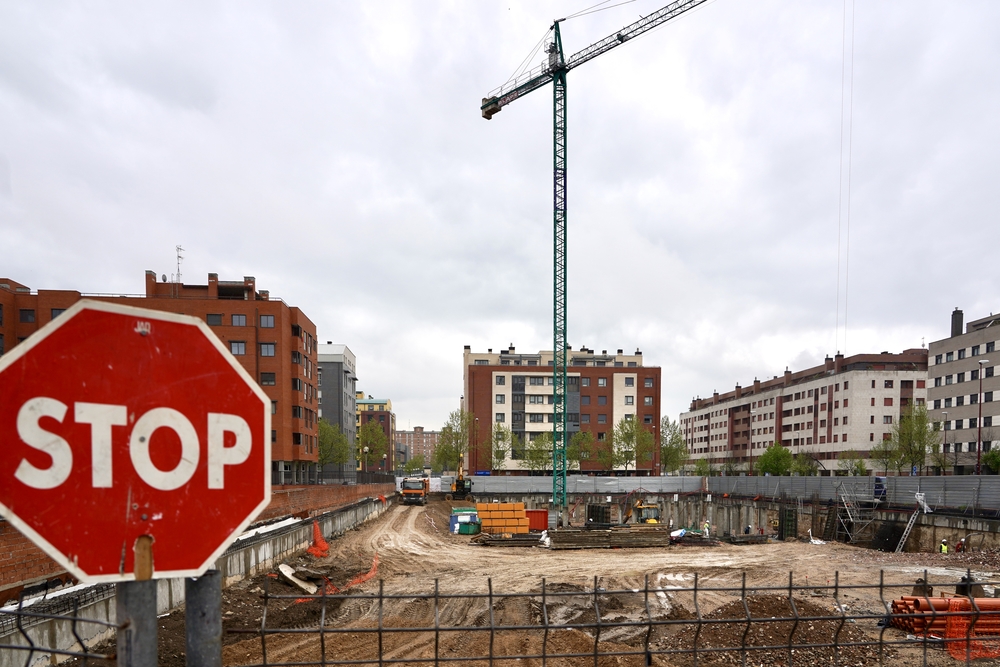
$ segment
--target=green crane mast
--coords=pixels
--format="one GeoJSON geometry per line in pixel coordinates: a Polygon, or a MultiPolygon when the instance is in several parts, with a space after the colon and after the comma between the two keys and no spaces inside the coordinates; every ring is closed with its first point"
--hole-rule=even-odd
{"type": "Polygon", "coordinates": [[[565,59],[561,42],[560,23],[567,19],[556,19],[552,26],[552,41],[546,46],[547,58],[539,67],[509,81],[482,99],[481,110],[483,118],[489,120],[505,106],[551,81],[553,85],[553,190],[554,262],[553,285],[553,360],[554,410],[553,450],[553,505],[566,509],[566,452],[568,443],[566,346],[567,336],[567,234],[567,134],[566,111],[567,74],[572,69],[702,4],[708,0],[677,0],[565,59]]]}

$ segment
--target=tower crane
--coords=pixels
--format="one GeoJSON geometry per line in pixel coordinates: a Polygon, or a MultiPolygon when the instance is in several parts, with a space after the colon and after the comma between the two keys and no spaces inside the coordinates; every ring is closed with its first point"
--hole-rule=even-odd
{"type": "Polygon", "coordinates": [[[489,120],[505,106],[552,81],[553,87],[554,134],[553,149],[554,172],[553,179],[554,270],[553,351],[554,418],[553,439],[553,505],[566,509],[566,449],[568,444],[566,347],[567,333],[566,321],[567,281],[566,245],[567,205],[567,75],[569,71],[654,28],[702,4],[708,0],[677,0],[574,54],[566,60],[562,48],[560,24],[567,19],[556,19],[551,27],[553,40],[546,46],[547,58],[540,66],[507,82],[482,99],[481,109],[482,117],[489,120]]]}

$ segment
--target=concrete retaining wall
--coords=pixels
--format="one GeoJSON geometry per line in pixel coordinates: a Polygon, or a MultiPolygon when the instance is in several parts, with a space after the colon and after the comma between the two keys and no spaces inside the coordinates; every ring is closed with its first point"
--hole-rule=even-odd
{"type": "MultiPolygon", "coordinates": [[[[35,645],[63,650],[79,651],[80,647],[73,634],[74,629],[87,646],[93,646],[114,636],[115,611],[115,585],[104,584],[85,587],[27,607],[24,611],[51,614],[67,614],[62,619],[24,619],[25,631],[35,645]],[[79,601],[75,625],[71,618],[74,597],[79,601]],[[102,622],[111,626],[84,622],[88,620],[102,622]]],[[[215,566],[223,575],[223,587],[272,569],[284,559],[303,551],[312,544],[314,519],[310,518],[276,531],[259,535],[237,542],[218,559],[215,566]]],[[[375,498],[368,498],[339,510],[315,517],[325,537],[335,537],[381,515],[391,502],[383,503],[375,498]]],[[[157,614],[177,608],[184,602],[184,579],[162,579],[157,581],[157,614]]],[[[13,627],[13,617],[0,613],[0,645],[28,646],[28,641],[13,627]]],[[[0,649],[0,667],[24,667],[28,654],[24,650],[0,649]]],[[[66,660],[66,656],[55,656],[43,651],[32,656],[31,665],[53,664],[66,660]]]]}

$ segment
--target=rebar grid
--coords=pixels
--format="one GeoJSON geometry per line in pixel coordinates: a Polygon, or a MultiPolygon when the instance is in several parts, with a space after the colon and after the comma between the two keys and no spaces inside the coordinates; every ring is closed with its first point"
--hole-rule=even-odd
{"type": "MultiPolygon", "coordinates": [[[[669,664],[653,660],[687,656],[691,665],[724,654],[736,654],[740,665],[757,664],[765,652],[782,652],[786,665],[844,664],[843,651],[852,648],[871,648],[874,652],[870,664],[891,665],[889,649],[919,647],[924,667],[928,664],[928,652],[944,648],[949,642],[985,641],[1000,650],[1000,635],[972,635],[975,622],[988,615],[1000,623],[1000,612],[981,611],[974,598],[955,596],[971,600],[971,612],[930,611],[932,618],[962,617],[969,620],[965,637],[911,636],[893,627],[894,636],[886,636],[893,619],[907,616],[891,612],[891,599],[910,594],[913,583],[886,584],[884,570],[874,584],[842,584],[838,571],[826,586],[795,582],[792,572],[785,586],[748,586],[745,573],[739,587],[701,585],[696,573],[691,587],[651,587],[648,574],[641,589],[603,590],[596,576],[589,590],[555,591],[543,578],[537,591],[497,593],[488,578],[485,593],[442,593],[437,579],[432,593],[387,593],[381,580],[377,592],[312,596],[273,594],[267,581],[262,596],[261,626],[226,630],[233,634],[253,634],[259,637],[262,661],[252,667],[276,665],[439,665],[459,662],[465,664],[512,664],[518,660],[536,660],[543,666],[599,664],[601,657],[619,656],[637,665],[669,664]],[[285,601],[316,601],[322,605],[318,627],[268,627],[268,605],[285,601]],[[320,659],[313,661],[269,662],[267,645],[278,635],[312,635],[319,637],[320,659]],[[386,625],[385,609],[392,601],[433,603],[434,625],[395,627],[386,625]],[[404,657],[386,654],[385,639],[391,635],[433,633],[433,655],[404,657]],[[377,628],[355,623],[339,627],[329,624],[328,603],[351,601],[377,613],[377,628]],[[451,601],[484,602],[488,625],[469,624],[442,625],[441,607],[451,601]],[[378,635],[369,642],[378,646],[376,656],[341,658],[329,654],[329,637],[337,635],[378,635]],[[499,623],[494,612],[508,600],[535,601],[540,606],[538,623],[499,623]],[[488,633],[488,650],[477,655],[443,655],[442,634],[469,638],[475,633],[488,633]],[[586,600],[595,620],[558,624],[551,619],[552,606],[571,598],[586,600]],[[698,597],[709,593],[723,594],[742,604],[742,613],[735,617],[710,618],[698,597]],[[496,649],[497,634],[507,632],[538,633],[540,650],[511,653],[496,649]],[[623,620],[602,614],[602,601],[618,596],[634,596],[643,616],[640,620],[623,620]],[[853,592],[877,590],[884,612],[851,613],[842,599],[853,592]],[[691,602],[691,618],[667,618],[667,611],[651,607],[650,596],[684,597],[691,602]],[[560,651],[552,647],[552,638],[559,631],[580,631],[592,641],[591,651],[560,651]],[[681,649],[653,645],[653,634],[657,630],[694,629],[692,645],[681,649]],[[805,643],[792,640],[800,626],[826,621],[836,626],[831,640],[805,643]],[[776,596],[788,602],[789,614],[780,616],[753,616],[751,603],[762,596],[776,596]],[[791,624],[783,641],[754,645],[749,642],[750,629],[778,625],[791,624]],[[736,627],[739,638],[730,645],[713,645],[703,638],[704,630],[727,626],[736,627]],[[832,603],[833,612],[821,615],[800,613],[800,603],[816,596],[832,603]],[[619,629],[635,629],[636,646],[607,645],[602,637],[619,629]],[[844,637],[846,626],[872,622],[864,631],[868,638],[851,640],[844,637]],[[831,660],[825,663],[795,653],[809,649],[831,649],[831,660]]],[[[925,570],[923,581],[941,587],[960,586],[962,582],[943,578],[931,583],[925,570]]],[[[967,649],[965,664],[971,664],[973,657],[967,649]]],[[[912,658],[898,664],[916,665],[912,658]]],[[[976,582],[989,587],[1000,583],[976,582]]]]}

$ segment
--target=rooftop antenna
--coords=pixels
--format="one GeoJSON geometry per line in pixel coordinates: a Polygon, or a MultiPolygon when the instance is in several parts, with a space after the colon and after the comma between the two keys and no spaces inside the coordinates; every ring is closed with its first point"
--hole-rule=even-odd
{"type": "Polygon", "coordinates": [[[183,254],[184,250],[181,245],[175,246],[176,254],[176,263],[177,271],[172,282],[181,283],[181,273],[180,266],[183,259],[183,254]]]}

